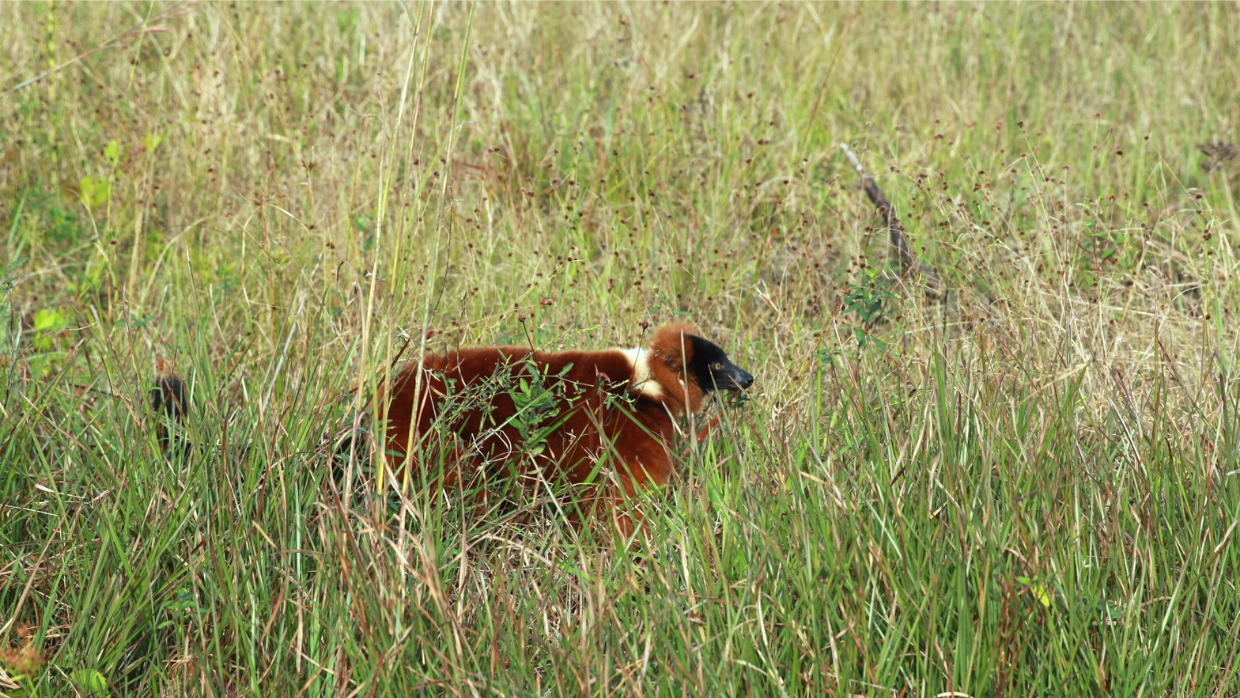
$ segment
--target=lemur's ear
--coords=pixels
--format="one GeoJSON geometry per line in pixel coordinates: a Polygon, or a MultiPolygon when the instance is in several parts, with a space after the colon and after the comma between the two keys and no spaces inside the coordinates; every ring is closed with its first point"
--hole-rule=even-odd
{"type": "Polygon", "coordinates": [[[655,357],[660,358],[663,364],[674,371],[679,371],[685,363],[691,363],[693,359],[692,352],[692,345],[689,339],[694,333],[688,326],[676,323],[660,327],[655,333],[650,345],[655,357]]]}
{"type": "Polygon", "coordinates": [[[662,349],[657,349],[652,352],[652,357],[660,360],[666,366],[674,370],[679,369],[679,358],[675,352],[667,352],[665,355],[662,349]]]}

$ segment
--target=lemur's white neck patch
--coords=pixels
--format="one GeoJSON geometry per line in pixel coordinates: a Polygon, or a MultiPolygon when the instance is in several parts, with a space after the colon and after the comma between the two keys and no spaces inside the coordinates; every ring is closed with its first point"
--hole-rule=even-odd
{"type": "Polygon", "coordinates": [[[661,399],[665,394],[663,388],[651,375],[650,364],[652,357],[652,351],[644,348],[635,348],[633,349],[618,349],[628,360],[632,369],[631,384],[640,394],[653,399],[661,399]]]}

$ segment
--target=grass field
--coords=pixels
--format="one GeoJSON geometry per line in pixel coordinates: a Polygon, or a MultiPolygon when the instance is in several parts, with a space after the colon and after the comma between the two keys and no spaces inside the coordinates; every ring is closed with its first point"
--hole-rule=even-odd
{"type": "Polygon", "coordinates": [[[1240,139],[1240,12],[1235,4],[762,4],[183,4],[38,2],[0,7],[0,695],[495,695],[1240,696],[1240,421],[1239,417],[1240,162],[1226,146],[1240,139]],[[336,482],[328,439],[370,402],[377,375],[398,356],[463,344],[531,343],[541,348],[636,346],[668,320],[690,320],[758,378],[746,405],[710,407],[722,426],[683,458],[673,486],[652,495],[649,538],[627,548],[571,528],[538,501],[516,501],[529,517],[479,520],[411,484],[378,479],[363,451],[336,482]],[[882,225],[838,145],[848,143],[893,202],[918,255],[949,292],[931,300],[918,278],[895,278],[882,225]],[[158,360],[171,360],[191,387],[193,452],[185,460],[161,457],[147,399],[158,360]]]}

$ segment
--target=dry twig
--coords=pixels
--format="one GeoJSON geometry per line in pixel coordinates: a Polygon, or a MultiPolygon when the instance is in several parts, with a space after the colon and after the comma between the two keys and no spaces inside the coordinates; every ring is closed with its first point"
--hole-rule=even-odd
{"type": "Polygon", "coordinates": [[[900,276],[905,277],[914,272],[919,275],[924,283],[927,296],[933,299],[941,299],[944,295],[944,287],[939,277],[931,267],[917,260],[910,243],[904,233],[904,229],[898,218],[894,213],[892,205],[875,182],[873,177],[864,168],[857,157],[847,144],[841,143],[840,147],[860,176],[863,189],[882,217],[889,234],[892,255],[898,263],[900,276]]]}

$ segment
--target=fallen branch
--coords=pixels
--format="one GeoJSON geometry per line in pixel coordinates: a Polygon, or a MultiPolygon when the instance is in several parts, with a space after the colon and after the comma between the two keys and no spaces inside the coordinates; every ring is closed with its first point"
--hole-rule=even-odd
{"type": "Polygon", "coordinates": [[[861,178],[863,189],[882,217],[889,234],[892,255],[898,263],[900,276],[905,278],[915,272],[924,282],[927,296],[934,299],[942,298],[945,290],[941,280],[931,267],[917,260],[912,248],[904,232],[903,226],[894,212],[892,205],[875,182],[873,176],[866,171],[856,156],[847,144],[841,143],[840,147],[861,178]]]}

